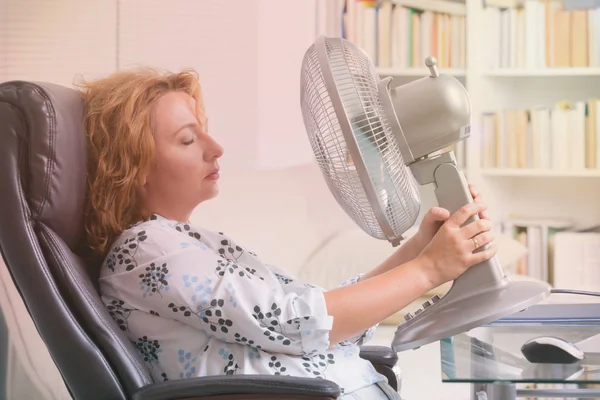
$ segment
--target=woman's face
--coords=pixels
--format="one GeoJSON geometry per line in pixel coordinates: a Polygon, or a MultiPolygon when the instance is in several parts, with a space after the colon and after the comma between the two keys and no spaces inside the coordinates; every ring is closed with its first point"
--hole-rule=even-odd
{"type": "Polygon", "coordinates": [[[215,197],[218,193],[219,166],[218,159],[223,155],[223,148],[207,134],[207,118],[203,113],[197,121],[195,99],[182,92],[170,92],[160,97],[155,103],[152,116],[155,142],[155,159],[150,171],[144,180],[141,191],[141,198],[144,208],[148,211],[173,220],[187,221],[194,208],[201,202],[215,197]]]}

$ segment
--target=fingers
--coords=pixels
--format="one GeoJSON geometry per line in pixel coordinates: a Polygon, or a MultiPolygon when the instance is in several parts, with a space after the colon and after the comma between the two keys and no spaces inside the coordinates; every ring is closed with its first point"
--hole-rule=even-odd
{"type": "MultiPolygon", "coordinates": [[[[485,200],[483,195],[480,194],[478,190],[474,185],[470,184],[469,183],[469,187],[472,197],[473,197],[473,201],[481,204],[485,204],[485,200]]],[[[486,210],[483,211],[479,213],[479,217],[482,219],[489,219],[488,214],[486,210]]]]}
{"type": "Polygon", "coordinates": [[[488,260],[493,257],[497,254],[497,248],[496,244],[492,242],[488,246],[488,247],[479,252],[473,253],[470,258],[471,258],[471,265],[474,265],[488,260]]]}
{"type": "MultiPolygon", "coordinates": [[[[487,206],[487,205],[482,195],[478,195],[473,201],[487,206]]],[[[484,210],[479,213],[479,217],[482,219],[489,219],[487,211],[487,210],[488,209],[484,210]]]]}
{"type": "Polygon", "coordinates": [[[479,194],[479,193],[475,185],[471,184],[468,184],[469,189],[472,197],[474,198],[478,196],[479,194]]]}
{"type": "Polygon", "coordinates": [[[461,228],[461,235],[464,239],[468,239],[473,237],[484,232],[490,231],[492,228],[492,224],[490,220],[484,219],[478,219],[468,224],[461,228]]]}
{"type": "Polygon", "coordinates": [[[462,207],[453,214],[452,214],[448,220],[449,223],[454,225],[458,227],[462,226],[468,219],[477,214],[487,209],[487,205],[475,202],[472,202],[462,207]]]}
{"type": "Polygon", "coordinates": [[[468,240],[468,244],[467,246],[469,251],[473,252],[477,251],[477,252],[485,250],[486,244],[489,248],[495,238],[493,232],[489,231],[480,234],[473,237],[468,240]]]}
{"type": "Polygon", "coordinates": [[[427,212],[427,217],[435,221],[444,221],[448,219],[450,215],[449,211],[443,208],[439,207],[433,207],[427,212]]]}

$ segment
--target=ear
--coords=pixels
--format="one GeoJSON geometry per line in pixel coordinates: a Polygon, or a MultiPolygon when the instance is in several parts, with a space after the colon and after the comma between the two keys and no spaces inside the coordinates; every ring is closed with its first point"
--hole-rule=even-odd
{"type": "Polygon", "coordinates": [[[150,172],[150,168],[141,168],[139,169],[138,169],[136,178],[137,182],[139,188],[143,188],[147,185],[148,181],[148,177],[150,172]]]}
{"type": "Polygon", "coordinates": [[[147,174],[141,174],[138,180],[139,187],[142,188],[147,184],[147,174]]]}
{"type": "Polygon", "coordinates": [[[137,195],[140,199],[145,197],[147,186],[147,174],[140,174],[137,179],[137,184],[135,188],[136,193],[137,195]]]}

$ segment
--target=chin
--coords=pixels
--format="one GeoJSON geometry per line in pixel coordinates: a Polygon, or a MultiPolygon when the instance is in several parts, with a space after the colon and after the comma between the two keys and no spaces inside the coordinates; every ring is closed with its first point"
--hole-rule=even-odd
{"type": "Polygon", "coordinates": [[[212,190],[207,191],[203,197],[203,199],[204,201],[213,199],[217,197],[219,193],[219,189],[217,185],[210,189],[212,190]]]}

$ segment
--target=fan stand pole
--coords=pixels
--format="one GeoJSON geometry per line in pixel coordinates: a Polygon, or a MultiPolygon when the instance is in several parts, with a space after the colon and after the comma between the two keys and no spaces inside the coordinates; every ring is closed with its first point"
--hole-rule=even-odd
{"type": "MultiPolygon", "coordinates": [[[[423,304],[422,308],[405,315],[405,321],[396,329],[392,347],[397,352],[411,349],[467,331],[520,311],[546,298],[550,292],[549,284],[543,282],[513,281],[504,273],[496,257],[471,267],[454,281],[449,291],[441,298],[436,296],[423,304]]],[[[453,213],[473,200],[464,176],[457,166],[453,152],[449,151],[441,154],[417,160],[409,165],[412,172],[418,182],[422,185],[435,183],[435,192],[439,205],[453,213]]],[[[472,222],[479,217],[473,216],[465,224],[472,222]]]]}
{"type": "MultiPolygon", "coordinates": [[[[434,183],[435,187],[435,193],[439,206],[446,209],[452,214],[464,206],[473,201],[469,188],[464,175],[457,166],[456,159],[453,151],[448,151],[438,155],[415,162],[409,166],[418,183],[422,185],[434,183]]],[[[485,290],[487,285],[497,285],[507,278],[498,260],[495,257],[469,269],[455,281],[451,290],[456,290],[464,294],[471,293],[475,290],[485,290]]],[[[480,218],[476,214],[467,220],[464,226],[480,218]]],[[[477,251],[480,251],[487,246],[484,246],[477,251]]]]}

